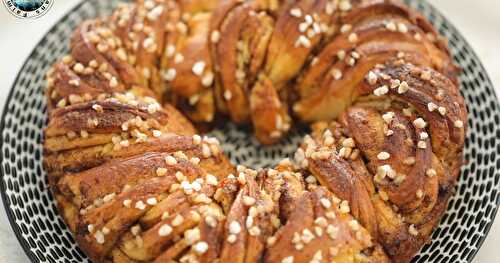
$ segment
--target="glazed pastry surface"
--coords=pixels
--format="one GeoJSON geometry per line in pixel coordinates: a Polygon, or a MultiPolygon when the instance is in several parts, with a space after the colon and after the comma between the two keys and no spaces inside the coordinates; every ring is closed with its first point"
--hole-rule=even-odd
{"type": "Polygon", "coordinates": [[[457,78],[459,70],[452,62],[446,42],[420,14],[396,0],[138,0],[132,3],[120,4],[111,15],[82,22],[72,33],[69,54],[56,62],[48,73],[46,93],[49,119],[44,139],[44,165],[52,192],[60,211],[81,249],[95,262],[409,262],[430,237],[446,208],[461,168],[467,115],[457,78]],[[203,136],[200,131],[210,129],[226,119],[238,124],[251,126],[261,144],[272,144],[287,136],[288,130],[305,125],[312,127],[292,158],[283,160],[275,167],[256,170],[231,163],[224,154],[217,139],[203,136]]]}

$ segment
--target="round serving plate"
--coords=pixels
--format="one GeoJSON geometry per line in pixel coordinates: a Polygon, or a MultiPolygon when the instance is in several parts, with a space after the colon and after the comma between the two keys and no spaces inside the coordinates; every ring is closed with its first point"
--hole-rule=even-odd
{"type": "MultiPolygon", "coordinates": [[[[46,175],[42,166],[42,149],[43,131],[46,124],[46,108],[44,94],[45,83],[44,76],[53,62],[67,52],[69,39],[74,28],[83,20],[107,14],[113,10],[118,1],[91,0],[80,3],[59,21],[36,46],[18,74],[7,99],[0,125],[0,161],[1,171],[0,190],[10,223],[22,247],[32,262],[90,262],[77,246],[70,232],[59,215],[47,185],[46,175]]],[[[430,5],[421,1],[407,1],[410,5],[422,12],[448,40],[455,61],[463,70],[460,77],[461,91],[465,98],[469,113],[467,138],[465,145],[465,164],[459,179],[456,193],[452,198],[439,226],[433,234],[431,242],[421,249],[413,262],[470,262],[484,241],[493,222],[500,200],[500,108],[491,82],[477,56],[459,32],[437,11],[430,5]]],[[[211,133],[222,142],[225,151],[232,161],[256,168],[273,165],[282,158],[290,156],[301,139],[302,132],[295,132],[277,146],[261,147],[248,130],[239,129],[233,125],[229,124],[211,133]]]]}

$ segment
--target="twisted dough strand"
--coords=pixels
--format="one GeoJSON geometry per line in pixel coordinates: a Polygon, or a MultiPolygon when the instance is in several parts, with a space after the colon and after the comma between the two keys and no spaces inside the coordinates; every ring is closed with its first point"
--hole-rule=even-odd
{"type": "Polygon", "coordinates": [[[214,1],[139,0],[132,4],[122,4],[108,17],[85,21],[72,33],[70,54],[56,63],[47,75],[48,85],[46,91],[49,119],[44,142],[44,166],[49,175],[49,184],[64,218],[82,249],[94,262],[322,262],[408,262],[429,238],[445,209],[461,167],[467,112],[457,86],[457,68],[453,65],[444,41],[424,18],[398,1],[386,0],[214,1]],[[236,123],[252,123],[257,138],[264,144],[276,143],[291,129],[293,120],[303,123],[313,122],[311,135],[306,136],[293,161],[284,160],[276,168],[257,171],[240,166],[234,167],[222,152],[217,139],[198,136],[190,120],[199,128],[212,126],[220,115],[227,115],[236,123]]]}

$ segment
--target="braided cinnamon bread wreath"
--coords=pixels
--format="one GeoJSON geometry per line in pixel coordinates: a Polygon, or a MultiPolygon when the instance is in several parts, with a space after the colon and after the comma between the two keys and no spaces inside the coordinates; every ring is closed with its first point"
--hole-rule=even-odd
{"type": "Polygon", "coordinates": [[[446,208],[461,166],[467,112],[458,87],[458,68],[452,63],[445,41],[422,16],[397,0],[140,0],[133,3],[121,4],[111,16],[85,21],[72,34],[69,54],[56,63],[47,75],[48,126],[45,131],[44,164],[52,191],[61,212],[81,249],[96,262],[409,262],[428,239],[446,208]],[[272,144],[284,137],[293,126],[311,124],[311,134],[306,136],[292,160],[284,159],[277,167],[255,170],[230,163],[216,139],[198,135],[197,130],[207,130],[226,117],[239,124],[251,124],[258,139],[264,144],[272,144]]]}

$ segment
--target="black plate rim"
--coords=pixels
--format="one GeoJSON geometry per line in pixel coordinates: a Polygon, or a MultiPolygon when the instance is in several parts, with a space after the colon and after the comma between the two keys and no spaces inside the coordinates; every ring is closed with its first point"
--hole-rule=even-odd
{"type": "MultiPolygon", "coordinates": [[[[433,4],[426,0],[423,1],[429,6],[432,11],[440,16],[446,23],[450,27],[451,31],[455,31],[458,35],[463,41],[470,50],[472,54],[478,61],[478,65],[482,72],[484,72],[485,78],[488,83],[492,83],[490,84],[494,92],[495,89],[494,85],[487,71],[475,50],[468,41],[458,28],[456,28],[454,24],[443,15],[433,4]]],[[[498,210],[500,206],[500,194],[497,194],[496,202],[496,206],[492,210],[492,216],[490,217],[491,223],[485,227],[484,235],[480,239],[477,247],[469,256],[467,260],[471,263],[479,251],[486,239],[495,221],[498,210]]],[[[493,93],[494,100],[497,110],[493,113],[500,117],[500,103],[497,96],[496,92],[493,93]]],[[[498,169],[496,172],[496,176],[500,176],[500,172],[498,169]]],[[[497,133],[500,132],[500,127],[496,127],[497,133]]]]}
{"type": "MultiPolygon", "coordinates": [[[[26,66],[29,59],[37,52],[36,47],[43,42],[48,34],[56,29],[57,25],[62,21],[66,20],[73,12],[81,7],[87,0],[81,0],[76,5],[69,10],[59,19],[44,33],[42,38],[38,41],[26,58],[18,72],[14,81],[11,86],[4,105],[0,121],[0,160],[4,160],[3,151],[2,151],[4,144],[3,131],[5,126],[6,116],[9,105],[12,99],[15,87],[19,80],[21,73],[26,66]]],[[[30,248],[28,241],[23,237],[19,225],[15,221],[15,216],[10,207],[10,200],[8,200],[6,193],[6,187],[4,179],[4,169],[3,165],[0,165],[0,193],[4,208],[10,225],[17,239],[25,253],[31,262],[35,263],[39,262],[30,248]]]]}
{"type": "MultiPolygon", "coordinates": [[[[18,225],[15,221],[15,216],[10,207],[10,202],[7,198],[4,177],[4,169],[3,165],[0,165],[0,193],[4,208],[10,225],[17,239],[25,253],[31,262],[38,263],[37,259],[31,250],[27,240],[23,237],[20,229],[18,225]]],[[[37,43],[26,58],[18,72],[14,81],[11,86],[4,105],[0,121],[0,131],[4,130],[7,111],[13,95],[14,89],[18,82],[21,73],[29,60],[36,52],[36,47],[45,40],[46,35],[55,30],[59,22],[66,20],[73,12],[81,7],[87,0],[80,0],[80,2],[70,9],[47,30],[41,39],[37,43]]],[[[446,23],[453,32],[454,30],[464,42],[471,52],[474,57],[478,59],[478,66],[482,72],[484,72],[486,81],[491,84],[492,89],[495,89],[488,73],[476,52],[462,33],[443,14],[428,1],[424,1],[434,13],[439,15],[446,23]]],[[[477,248],[469,255],[468,260],[471,263],[479,251],[487,237],[496,218],[497,211],[500,205],[500,194],[498,194],[495,206],[492,210],[490,218],[490,224],[485,227],[484,233],[479,240],[477,248]]],[[[496,115],[500,118],[500,103],[495,92],[494,93],[495,103],[497,110],[492,113],[496,115]]],[[[3,152],[1,149],[3,149],[4,142],[3,133],[0,132],[0,160],[4,160],[3,152]]],[[[496,175],[499,176],[500,171],[496,171],[496,175]]],[[[500,127],[497,127],[497,132],[500,131],[500,127]]]]}

